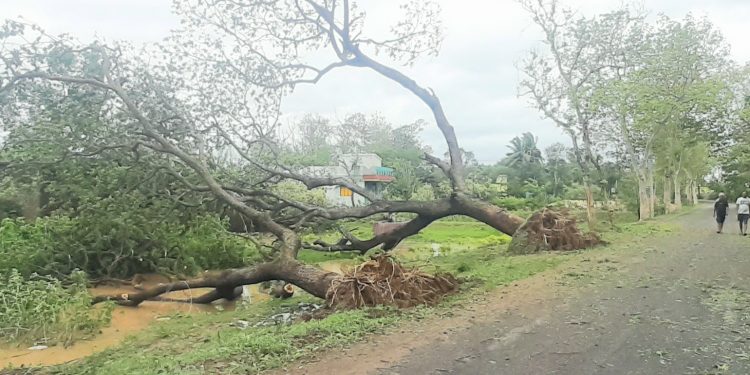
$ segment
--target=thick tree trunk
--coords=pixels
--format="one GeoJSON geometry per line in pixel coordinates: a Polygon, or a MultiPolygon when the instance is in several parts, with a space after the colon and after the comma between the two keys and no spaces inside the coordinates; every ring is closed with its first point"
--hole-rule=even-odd
{"type": "Polygon", "coordinates": [[[694,180],[692,184],[692,192],[693,200],[694,204],[698,204],[699,196],[699,187],[696,181],[694,180]]]}
{"type": "MultiPolygon", "coordinates": [[[[459,193],[448,199],[434,202],[428,207],[422,207],[418,217],[385,233],[378,234],[373,239],[361,241],[355,239],[347,249],[368,250],[380,244],[397,243],[402,239],[415,234],[439,218],[454,215],[467,215],[513,237],[510,247],[514,253],[528,253],[544,250],[571,250],[593,246],[600,242],[597,236],[579,232],[574,220],[549,210],[536,214],[528,221],[492,204],[459,193]]],[[[214,288],[214,291],[188,302],[199,303],[209,303],[222,298],[230,299],[236,297],[238,287],[273,280],[282,280],[295,285],[317,297],[325,298],[333,282],[341,276],[334,273],[327,272],[317,267],[304,264],[291,257],[296,251],[283,252],[279,259],[251,267],[227,270],[209,274],[199,278],[162,285],[135,293],[95,297],[94,303],[110,300],[122,305],[135,306],[146,300],[159,300],[160,295],[168,292],[196,288],[214,288]]],[[[326,251],[339,251],[343,249],[332,246],[326,251]]],[[[418,208],[418,204],[411,208],[418,208]]]]}
{"type": "Polygon", "coordinates": [[[671,179],[672,178],[665,174],[663,185],[663,200],[664,204],[665,214],[668,214],[672,212],[672,197],[673,193],[671,188],[673,183],[671,179]]]}
{"type": "Polygon", "coordinates": [[[680,179],[678,175],[674,175],[676,176],[673,176],[674,196],[674,209],[679,211],[682,207],[682,197],[681,199],[682,192],[680,179]]]}
{"type": "Polygon", "coordinates": [[[93,303],[97,303],[105,301],[114,301],[118,304],[126,306],[136,306],[147,300],[155,299],[162,294],[177,291],[196,288],[215,288],[215,292],[208,293],[215,298],[205,298],[201,297],[192,301],[188,300],[184,302],[208,303],[235,295],[234,289],[241,286],[275,280],[282,280],[291,283],[320,298],[325,298],[328,290],[334,280],[340,277],[338,274],[325,271],[317,267],[304,264],[296,260],[282,257],[278,260],[245,268],[224,270],[198,278],[167,284],[163,284],[134,293],[99,296],[94,298],[93,303]]]}
{"type": "Polygon", "coordinates": [[[698,193],[697,182],[694,178],[689,178],[686,185],[685,190],[686,199],[690,205],[696,205],[698,202],[698,193]]]}
{"type": "Polygon", "coordinates": [[[639,220],[645,220],[649,219],[653,217],[653,212],[651,209],[651,205],[652,199],[651,194],[651,190],[647,183],[643,178],[639,177],[638,180],[639,211],[639,220]]]}
{"type": "Polygon", "coordinates": [[[472,198],[459,194],[453,198],[456,213],[471,217],[488,225],[507,235],[513,236],[516,232],[524,223],[525,219],[513,214],[502,208],[484,201],[472,198]]]}

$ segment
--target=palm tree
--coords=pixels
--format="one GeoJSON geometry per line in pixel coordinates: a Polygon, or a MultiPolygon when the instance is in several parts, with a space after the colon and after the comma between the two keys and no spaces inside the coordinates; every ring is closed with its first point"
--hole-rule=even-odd
{"type": "Polygon", "coordinates": [[[506,154],[505,164],[511,167],[516,167],[533,164],[538,165],[542,163],[542,154],[537,145],[537,139],[531,132],[526,132],[520,137],[514,137],[508,147],[512,151],[506,154]]]}

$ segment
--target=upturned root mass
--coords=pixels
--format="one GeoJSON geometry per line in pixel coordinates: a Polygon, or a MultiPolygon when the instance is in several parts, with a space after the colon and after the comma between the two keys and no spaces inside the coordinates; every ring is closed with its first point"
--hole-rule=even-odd
{"type": "Polygon", "coordinates": [[[389,255],[385,254],[377,256],[347,272],[340,278],[334,280],[326,296],[327,303],[334,308],[357,308],[381,305],[386,305],[404,308],[415,306],[421,304],[435,304],[443,297],[458,291],[459,281],[450,274],[443,274],[429,275],[414,269],[405,268],[389,255]]]}
{"type": "Polygon", "coordinates": [[[592,232],[584,233],[577,226],[576,219],[567,211],[559,211],[544,209],[535,213],[517,230],[509,247],[509,251],[514,254],[525,254],[548,250],[559,250],[566,251],[588,248],[604,243],[597,234],[592,232]]]}

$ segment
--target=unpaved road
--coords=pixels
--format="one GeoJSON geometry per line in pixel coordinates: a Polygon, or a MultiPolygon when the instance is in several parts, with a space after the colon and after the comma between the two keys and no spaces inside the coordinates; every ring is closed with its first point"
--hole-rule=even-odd
{"type": "Polygon", "coordinates": [[[558,374],[750,374],[750,238],[737,235],[736,220],[729,219],[726,234],[713,233],[710,207],[705,206],[674,220],[679,228],[673,233],[640,240],[629,246],[617,245],[583,254],[566,265],[499,290],[452,316],[429,320],[391,334],[374,337],[345,351],[323,354],[314,362],[295,365],[283,373],[311,374],[558,374]]]}

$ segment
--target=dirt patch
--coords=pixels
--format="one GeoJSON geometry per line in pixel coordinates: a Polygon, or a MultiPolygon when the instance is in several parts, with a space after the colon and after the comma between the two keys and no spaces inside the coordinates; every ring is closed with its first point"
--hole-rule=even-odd
{"type": "Polygon", "coordinates": [[[375,372],[379,368],[386,367],[407,357],[416,348],[425,347],[435,343],[451,341],[451,336],[480,322],[493,320],[492,315],[485,313],[492,310],[495,314],[524,314],[533,312],[545,299],[562,297],[561,287],[556,285],[555,271],[546,271],[534,277],[519,281],[490,295],[478,297],[468,302],[466,307],[452,311],[450,316],[413,322],[396,331],[384,335],[374,336],[350,348],[322,353],[318,359],[314,358],[286,369],[282,369],[272,373],[277,375],[284,374],[366,374],[375,372]]]}
{"type": "Polygon", "coordinates": [[[384,254],[375,257],[371,260],[360,265],[345,273],[342,278],[335,280],[326,297],[329,306],[336,308],[358,308],[368,306],[388,305],[403,308],[411,307],[422,304],[433,304],[439,301],[442,297],[457,292],[459,283],[451,274],[441,274],[431,275],[423,273],[416,269],[407,269],[400,264],[391,256],[384,254]]]}
{"type": "MultiPolygon", "coordinates": [[[[436,345],[455,342],[457,336],[478,324],[494,323],[501,319],[541,315],[529,324],[507,332],[497,342],[507,343],[521,339],[539,325],[552,318],[555,312],[548,309],[550,304],[559,304],[581,291],[579,285],[570,281],[565,274],[573,271],[582,272],[612,273],[601,268],[606,264],[616,262],[623,265],[616,272],[626,272],[625,265],[638,264],[643,261],[640,251],[620,251],[616,252],[604,250],[600,252],[587,253],[584,259],[573,259],[557,267],[516,282],[485,295],[480,295],[465,301],[461,307],[452,310],[447,315],[411,322],[383,335],[371,336],[350,348],[319,353],[316,357],[307,359],[271,373],[276,375],[287,374],[371,374],[400,362],[418,350],[436,345]]],[[[384,373],[404,373],[397,368],[384,373]]]]}

